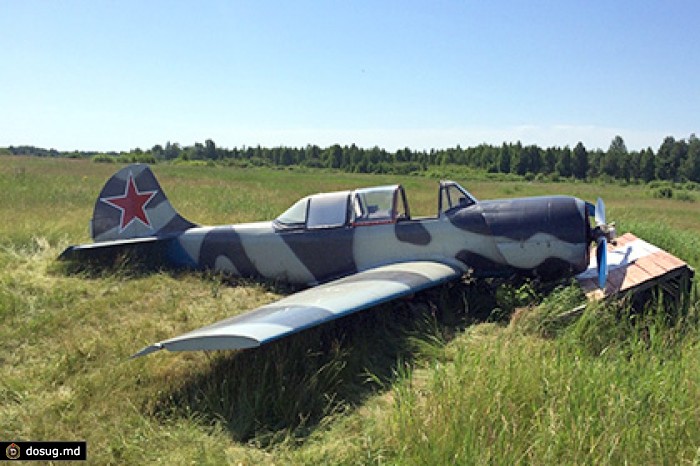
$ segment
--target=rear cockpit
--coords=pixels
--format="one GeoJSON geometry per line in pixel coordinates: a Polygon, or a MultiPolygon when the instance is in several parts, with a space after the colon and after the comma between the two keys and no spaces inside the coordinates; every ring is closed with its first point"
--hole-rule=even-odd
{"type": "Polygon", "coordinates": [[[353,191],[352,202],[352,224],[356,226],[387,223],[394,223],[401,220],[408,220],[410,217],[404,189],[401,185],[393,185],[389,186],[384,186],[360,189],[353,191]]]}

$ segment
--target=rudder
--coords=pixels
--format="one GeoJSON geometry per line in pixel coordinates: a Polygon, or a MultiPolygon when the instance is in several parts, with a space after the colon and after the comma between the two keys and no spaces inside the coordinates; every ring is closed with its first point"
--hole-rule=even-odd
{"type": "Polygon", "coordinates": [[[196,225],[182,217],[173,208],[148,165],[142,164],[134,164],[123,168],[113,175],[106,183],[98,197],[90,224],[93,241],[103,241],[121,239],[139,238],[155,236],[159,237],[186,230],[196,225]]]}

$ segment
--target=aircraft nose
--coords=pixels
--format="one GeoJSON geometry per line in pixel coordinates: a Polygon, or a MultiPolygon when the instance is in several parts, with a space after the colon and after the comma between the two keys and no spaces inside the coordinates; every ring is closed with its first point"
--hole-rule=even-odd
{"type": "Polygon", "coordinates": [[[573,244],[584,243],[588,235],[588,229],[585,203],[577,198],[561,196],[516,199],[485,205],[483,215],[493,235],[519,242],[527,241],[538,235],[548,235],[561,241],[573,244]]]}
{"type": "Polygon", "coordinates": [[[595,215],[595,206],[592,204],[583,200],[576,198],[576,207],[580,217],[585,229],[585,234],[586,242],[589,243],[592,239],[591,235],[592,231],[590,220],[591,216],[595,215]]]}

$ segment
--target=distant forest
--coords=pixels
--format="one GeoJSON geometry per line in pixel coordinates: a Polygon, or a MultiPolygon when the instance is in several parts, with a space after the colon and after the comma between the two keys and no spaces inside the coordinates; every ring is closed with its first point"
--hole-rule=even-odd
{"type": "Polygon", "coordinates": [[[639,151],[628,151],[622,137],[616,135],[606,152],[600,149],[590,151],[580,142],[572,149],[568,147],[551,147],[544,149],[536,145],[524,146],[520,143],[504,143],[500,146],[485,144],[467,148],[433,149],[429,151],[417,151],[407,148],[391,152],[378,147],[360,148],[354,144],[347,146],[334,145],[324,148],[312,144],[302,148],[284,147],[264,147],[220,148],[210,139],[192,146],[182,146],[176,143],[154,146],[148,150],[134,149],[128,152],[64,152],[27,146],[0,148],[0,154],[80,158],[91,158],[98,162],[136,162],[155,163],[163,161],[198,161],[209,164],[219,163],[242,166],[271,166],[280,167],[297,166],[334,169],[351,172],[408,174],[424,172],[437,167],[460,166],[492,173],[511,174],[531,178],[558,180],[562,178],[595,179],[599,178],[643,182],[658,180],[678,182],[690,181],[700,183],[700,140],[693,134],[686,140],[666,137],[656,152],[650,148],[639,151]]]}

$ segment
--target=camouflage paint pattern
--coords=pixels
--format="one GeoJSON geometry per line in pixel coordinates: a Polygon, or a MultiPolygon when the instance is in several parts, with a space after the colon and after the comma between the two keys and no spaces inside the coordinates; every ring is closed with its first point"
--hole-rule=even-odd
{"type": "Polygon", "coordinates": [[[144,348],[138,356],[161,349],[182,350],[235,349],[253,347],[314,325],[469,274],[475,277],[492,277],[519,274],[550,278],[574,275],[587,269],[592,231],[589,221],[590,205],[576,198],[562,196],[499,200],[478,202],[454,182],[441,182],[440,207],[444,189],[455,189],[465,197],[458,205],[444,210],[435,217],[412,219],[401,216],[409,209],[396,203],[405,197],[401,186],[381,187],[379,191],[394,195],[394,214],[385,221],[361,223],[357,211],[372,211],[371,206],[357,207],[358,196],[352,191],[308,196],[307,209],[325,209],[313,212],[320,221],[308,229],[304,223],[281,224],[280,220],[223,226],[198,226],[180,216],[170,203],[147,165],[131,165],[120,170],[106,183],[95,205],[91,226],[94,243],[70,247],[63,252],[61,259],[106,261],[125,251],[132,251],[164,266],[222,271],[235,276],[258,277],[297,285],[316,286],[250,312],[144,348]],[[324,216],[328,216],[330,226],[325,228],[324,216]]]}
{"type": "MultiPolygon", "coordinates": [[[[217,270],[238,276],[257,277],[301,285],[314,285],[376,267],[397,262],[424,260],[437,261],[458,261],[476,277],[502,276],[521,274],[549,277],[581,273],[589,264],[590,226],[585,202],[575,198],[562,196],[484,201],[434,217],[358,226],[348,225],[329,229],[281,228],[273,222],[267,222],[209,227],[199,227],[180,216],[170,203],[147,165],[132,165],[119,171],[107,182],[96,203],[91,225],[94,239],[99,243],[145,237],[156,237],[167,243],[166,266],[217,270]],[[104,200],[127,195],[127,183],[132,177],[138,193],[156,193],[143,207],[148,223],[136,218],[122,231],[123,210],[104,200]]],[[[81,256],[82,246],[66,250],[63,257],[81,256]]]]}

